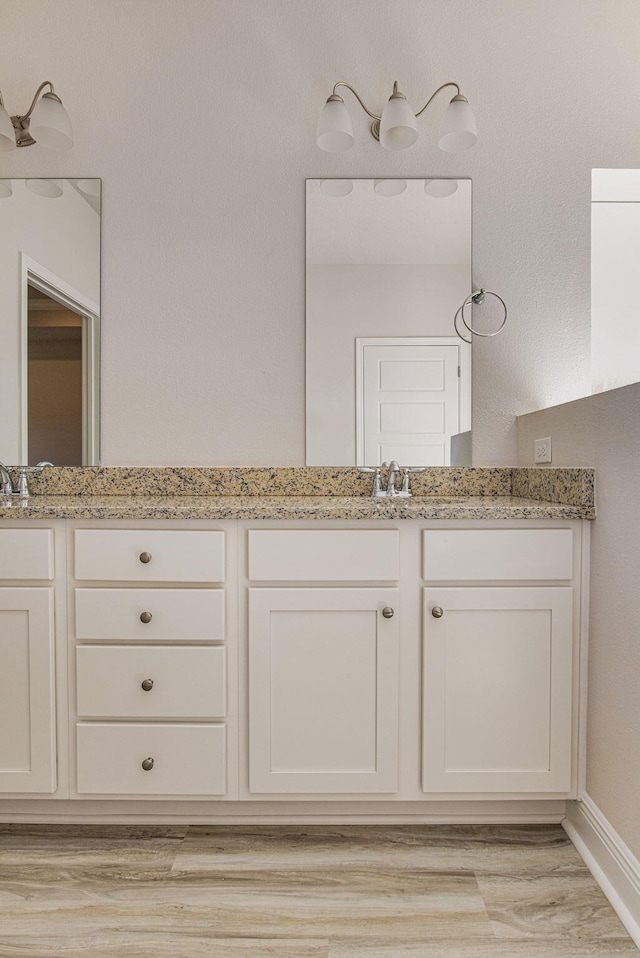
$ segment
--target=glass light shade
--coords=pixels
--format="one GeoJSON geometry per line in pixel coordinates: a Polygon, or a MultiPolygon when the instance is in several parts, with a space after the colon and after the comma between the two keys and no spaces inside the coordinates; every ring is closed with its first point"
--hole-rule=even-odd
{"type": "Polygon", "coordinates": [[[431,179],[425,181],[424,190],[427,195],[434,197],[441,198],[452,195],[458,190],[458,182],[454,179],[431,179]]]}
{"type": "Polygon", "coordinates": [[[6,198],[11,197],[13,192],[11,180],[7,179],[2,179],[0,182],[0,198],[6,198]]]}
{"type": "Polygon", "coordinates": [[[70,120],[66,111],[61,102],[49,93],[45,93],[37,102],[30,119],[29,132],[35,141],[40,145],[50,149],[59,150],[70,149],[73,145],[73,134],[70,120]]]}
{"type": "Polygon", "coordinates": [[[88,179],[80,179],[77,181],[77,185],[80,190],[87,195],[97,198],[100,196],[100,181],[96,178],[92,178],[88,179]]]}
{"type": "Polygon", "coordinates": [[[383,147],[389,150],[401,150],[412,146],[418,138],[417,124],[415,114],[405,98],[401,96],[392,96],[385,107],[380,122],[380,142],[383,147]]]}
{"type": "Polygon", "coordinates": [[[471,148],[477,142],[477,131],[475,117],[468,103],[465,98],[456,96],[451,101],[445,113],[440,131],[440,137],[438,143],[441,150],[448,152],[458,152],[471,148]]]}
{"type": "Polygon", "coordinates": [[[403,179],[378,179],[374,181],[374,190],[378,195],[385,196],[396,196],[401,194],[407,189],[407,182],[403,179]]]}
{"type": "Polygon", "coordinates": [[[350,114],[343,101],[339,99],[333,100],[329,99],[322,110],[317,127],[317,144],[320,149],[329,152],[342,152],[353,146],[355,139],[350,114]]]}
{"type": "Polygon", "coordinates": [[[16,148],[16,140],[14,128],[10,118],[4,107],[0,105],[0,151],[8,151],[16,148]]]}
{"type": "Polygon", "coordinates": [[[48,198],[57,198],[63,195],[63,188],[61,180],[55,179],[26,179],[26,187],[33,193],[48,198]]]}
{"type": "Polygon", "coordinates": [[[353,189],[353,182],[348,179],[326,179],[321,181],[320,188],[324,194],[334,197],[343,197],[351,193],[353,189]]]}

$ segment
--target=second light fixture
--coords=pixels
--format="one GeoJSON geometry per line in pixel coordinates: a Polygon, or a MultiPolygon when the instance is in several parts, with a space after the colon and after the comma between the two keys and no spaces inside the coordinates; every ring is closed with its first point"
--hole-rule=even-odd
{"type": "Polygon", "coordinates": [[[477,132],[475,118],[467,100],[461,93],[458,83],[448,82],[439,87],[419,111],[415,114],[404,94],[399,91],[397,80],[394,84],[392,95],[380,116],[370,111],[354,88],[345,82],[340,81],[334,85],[333,91],[327,100],[320,117],[317,132],[317,145],[323,150],[330,152],[341,152],[351,147],[355,141],[351,117],[342,97],[337,92],[338,88],[343,87],[351,91],[367,114],[372,118],[371,133],[387,150],[401,150],[412,146],[418,138],[416,119],[425,112],[438,94],[447,87],[453,87],[457,91],[448,106],[443,119],[438,144],[441,150],[448,152],[458,152],[471,148],[477,140],[477,132]]]}

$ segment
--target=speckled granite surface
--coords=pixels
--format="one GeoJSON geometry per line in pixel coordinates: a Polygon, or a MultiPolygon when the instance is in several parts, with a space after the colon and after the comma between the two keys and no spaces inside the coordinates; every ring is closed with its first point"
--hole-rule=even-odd
{"type": "Polygon", "coordinates": [[[558,519],[589,518],[582,507],[511,496],[467,496],[451,497],[429,496],[390,500],[361,496],[344,497],[338,496],[156,496],[127,495],[109,496],[61,496],[39,495],[23,502],[16,500],[0,505],[0,518],[14,519],[250,519],[302,520],[307,519],[375,520],[388,519],[558,519]]]}
{"type": "MultiPolygon", "coordinates": [[[[187,468],[56,467],[32,476],[29,481],[32,494],[100,496],[203,496],[370,496],[373,476],[351,467],[239,468],[187,468]]],[[[411,476],[413,495],[457,496],[462,495],[491,496],[511,494],[512,468],[446,468],[428,468],[428,470],[411,476]]]]}
{"type": "Polygon", "coordinates": [[[591,469],[511,468],[431,468],[412,476],[413,499],[372,499],[372,475],[348,467],[252,468],[100,468],[54,467],[30,478],[32,497],[26,502],[0,500],[0,518],[159,518],[258,519],[493,518],[594,518],[594,475],[591,469]]]}

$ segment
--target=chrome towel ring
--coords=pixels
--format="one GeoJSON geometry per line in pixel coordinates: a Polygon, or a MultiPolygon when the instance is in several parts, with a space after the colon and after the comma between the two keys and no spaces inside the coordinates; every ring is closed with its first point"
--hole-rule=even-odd
{"type": "Polygon", "coordinates": [[[506,325],[508,314],[507,306],[503,298],[493,291],[482,288],[480,290],[476,290],[470,294],[456,312],[454,318],[454,328],[458,336],[465,342],[470,344],[473,339],[468,339],[463,335],[458,326],[460,318],[466,328],[471,334],[484,338],[490,338],[499,334],[506,325]],[[491,332],[480,332],[472,327],[465,316],[464,310],[470,305],[480,305],[485,302],[486,296],[494,296],[501,304],[504,311],[504,315],[500,324],[496,330],[491,332]]]}

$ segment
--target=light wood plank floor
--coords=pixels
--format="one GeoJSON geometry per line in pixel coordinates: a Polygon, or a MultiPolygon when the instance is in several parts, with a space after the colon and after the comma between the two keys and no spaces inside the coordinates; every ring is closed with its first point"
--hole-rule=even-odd
{"type": "Polygon", "coordinates": [[[85,958],[298,958],[639,958],[635,946],[560,826],[202,826],[180,827],[128,826],[0,826],[0,956],[81,956],[85,958]]]}

